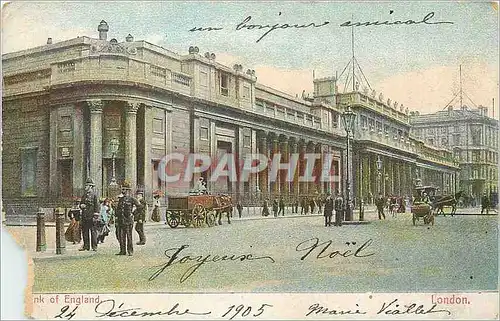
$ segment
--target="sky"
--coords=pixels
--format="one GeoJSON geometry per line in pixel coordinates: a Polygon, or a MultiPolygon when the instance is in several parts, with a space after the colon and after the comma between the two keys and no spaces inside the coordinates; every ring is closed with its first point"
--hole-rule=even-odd
{"type": "MultiPolygon", "coordinates": [[[[352,57],[351,34],[354,28],[354,40],[355,57],[372,88],[386,97],[403,104],[411,110],[427,113],[443,110],[459,89],[459,66],[462,65],[462,87],[465,93],[464,104],[489,106],[489,115],[493,117],[492,104],[495,99],[495,119],[499,114],[499,57],[498,4],[488,2],[422,2],[346,2],[304,1],[282,2],[181,1],[167,2],[81,1],[82,2],[15,2],[4,5],[2,13],[2,47],[3,53],[44,45],[49,36],[56,42],[82,36],[98,38],[97,25],[104,19],[110,27],[108,39],[115,38],[122,42],[129,33],[137,40],[144,40],[181,54],[187,54],[189,46],[198,46],[201,52],[214,52],[217,61],[226,65],[242,64],[244,69],[255,69],[258,82],[293,95],[313,91],[313,71],[316,78],[339,75],[352,57]],[[426,22],[454,22],[442,24],[383,25],[379,26],[341,27],[344,22],[406,21],[410,19],[419,22],[432,11],[435,15],[426,22]],[[320,27],[276,29],[257,42],[267,29],[235,29],[249,15],[251,19],[247,24],[273,25],[277,24],[300,25],[329,23],[320,27]],[[223,30],[191,32],[194,27],[217,27],[223,30]]],[[[339,89],[343,90],[344,84],[339,82],[339,89]]]]}

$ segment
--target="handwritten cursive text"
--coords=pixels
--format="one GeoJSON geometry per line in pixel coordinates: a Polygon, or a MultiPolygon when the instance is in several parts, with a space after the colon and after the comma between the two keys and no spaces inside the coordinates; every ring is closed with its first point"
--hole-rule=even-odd
{"type": "MultiPolygon", "coordinates": [[[[365,254],[361,252],[366,252],[366,249],[372,244],[373,240],[371,238],[359,246],[354,252],[349,249],[341,251],[339,250],[332,250],[328,251],[333,242],[331,240],[324,242],[320,243],[319,238],[315,237],[314,238],[301,242],[296,246],[296,251],[299,252],[307,251],[308,252],[301,257],[301,260],[303,260],[309,256],[317,247],[321,249],[317,255],[316,254],[316,259],[329,258],[333,258],[338,256],[346,258],[352,256],[360,258],[374,255],[376,253],[367,253],[365,254]]],[[[356,244],[354,241],[352,244],[356,244]]]]}
{"type": "Polygon", "coordinates": [[[180,284],[185,281],[204,264],[209,263],[214,263],[228,261],[234,261],[239,262],[259,260],[266,260],[275,263],[275,260],[269,256],[255,256],[252,254],[227,254],[222,256],[209,254],[204,256],[202,255],[195,256],[189,255],[180,256],[181,252],[189,247],[189,245],[182,245],[181,247],[168,249],[163,252],[169,261],[164,264],[160,265],[160,268],[152,274],[149,278],[150,281],[154,280],[160,275],[169,267],[175,264],[195,263],[188,268],[180,278],[180,284]],[[169,253],[173,252],[173,254],[169,253]]]}

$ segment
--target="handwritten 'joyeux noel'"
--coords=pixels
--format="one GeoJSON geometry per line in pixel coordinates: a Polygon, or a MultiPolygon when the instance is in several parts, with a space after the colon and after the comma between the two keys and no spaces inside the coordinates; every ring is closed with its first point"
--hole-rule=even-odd
{"type": "MultiPolygon", "coordinates": [[[[243,21],[237,24],[235,28],[236,31],[245,30],[268,30],[256,40],[257,44],[259,42],[273,31],[281,29],[281,30],[293,28],[295,29],[316,28],[323,27],[330,24],[330,21],[318,22],[312,22],[304,24],[292,23],[278,23],[273,25],[267,24],[249,24],[253,16],[247,16],[243,21]]],[[[407,19],[408,20],[383,21],[359,22],[347,21],[341,24],[340,27],[353,27],[384,26],[407,25],[416,25],[423,24],[427,25],[450,24],[454,24],[454,22],[446,21],[438,21],[432,22],[431,20],[435,14],[434,12],[428,12],[421,20],[407,19]]],[[[222,27],[194,27],[188,30],[191,32],[218,31],[225,29],[222,27]]],[[[391,10],[388,14],[392,15],[395,11],[391,10]]],[[[279,12],[278,16],[282,16],[282,12],[279,12]]]]}
{"type": "MultiPolygon", "coordinates": [[[[164,253],[168,261],[156,267],[160,267],[149,278],[150,282],[165,272],[166,269],[175,264],[190,264],[179,280],[181,284],[188,279],[203,265],[207,263],[240,262],[262,260],[271,263],[277,262],[273,257],[265,255],[258,255],[249,253],[245,254],[234,254],[214,255],[210,254],[204,255],[195,255],[185,254],[185,250],[191,246],[185,244],[179,247],[167,249],[164,253]]],[[[320,242],[319,238],[315,237],[301,242],[294,248],[298,252],[306,252],[299,260],[304,260],[309,257],[314,257],[317,259],[332,259],[337,257],[344,258],[350,257],[361,258],[374,255],[376,253],[365,253],[374,240],[370,239],[359,245],[355,250],[348,249],[346,250],[339,250],[331,249],[332,241],[320,242]]],[[[357,242],[346,242],[346,244],[355,246],[357,242]]]]}

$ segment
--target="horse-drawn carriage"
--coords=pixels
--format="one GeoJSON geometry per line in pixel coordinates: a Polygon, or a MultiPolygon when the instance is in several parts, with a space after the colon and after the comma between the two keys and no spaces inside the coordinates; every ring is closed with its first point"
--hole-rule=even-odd
{"type": "Polygon", "coordinates": [[[432,202],[435,196],[437,188],[430,186],[419,186],[415,188],[415,199],[411,208],[413,225],[415,225],[417,220],[421,217],[423,218],[424,224],[430,224],[434,225],[434,218],[432,202]]]}
{"type": "Polygon", "coordinates": [[[230,223],[230,216],[233,206],[231,196],[225,195],[218,195],[194,193],[190,193],[189,195],[181,196],[173,196],[169,197],[169,204],[166,213],[166,220],[168,225],[172,228],[176,228],[179,224],[188,227],[192,226],[197,227],[207,226],[211,227],[218,224],[221,225],[222,223],[221,219],[222,213],[226,213],[229,225],[230,223]]]}

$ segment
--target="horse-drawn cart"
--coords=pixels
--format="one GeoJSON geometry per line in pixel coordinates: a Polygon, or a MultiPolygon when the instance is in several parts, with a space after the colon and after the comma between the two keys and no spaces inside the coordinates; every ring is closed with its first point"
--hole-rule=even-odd
{"type": "Polygon", "coordinates": [[[211,227],[218,224],[222,224],[221,219],[222,213],[227,213],[228,223],[230,223],[229,217],[233,207],[231,196],[223,195],[199,194],[192,194],[184,196],[173,196],[169,197],[169,204],[166,213],[166,220],[168,225],[172,228],[176,228],[179,224],[188,227],[192,226],[197,227],[207,226],[211,227]]]}
{"type": "Polygon", "coordinates": [[[411,209],[412,215],[412,219],[413,225],[416,225],[416,221],[421,217],[423,218],[424,224],[430,224],[434,225],[434,218],[433,209],[431,205],[432,201],[435,196],[435,192],[437,188],[430,186],[419,186],[415,188],[415,201],[414,201],[411,209]]]}

